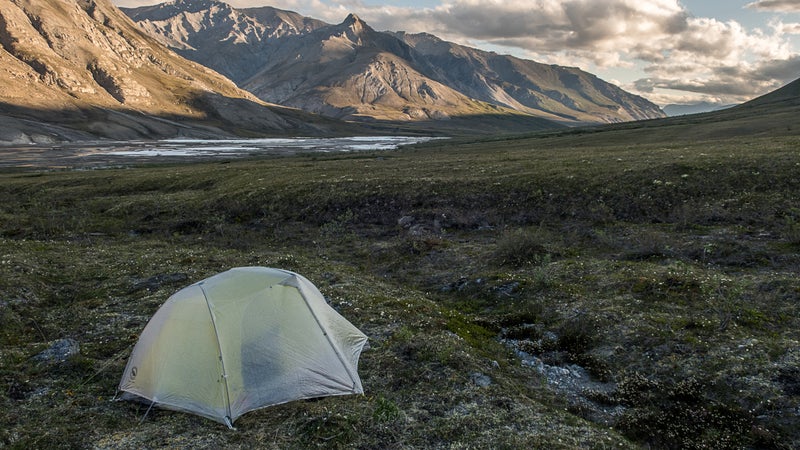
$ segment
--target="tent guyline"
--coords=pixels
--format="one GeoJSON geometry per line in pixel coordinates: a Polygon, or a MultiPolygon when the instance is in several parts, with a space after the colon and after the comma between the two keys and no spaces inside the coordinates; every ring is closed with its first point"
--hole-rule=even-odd
{"type": "Polygon", "coordinates": [[[245,412],[294,400],[326,396],[364,393],[357,371],[358,359],[367,342],[365,335],[327,304],[321,293],[309,280],[294,272],[264,267],[242,267],[226,271],[186,287],[172,295],[149,320],[131,354],[119,385],[120,398],[143,401],[159,407],[198,414],[233,428],[233,422],[245,412]]]}

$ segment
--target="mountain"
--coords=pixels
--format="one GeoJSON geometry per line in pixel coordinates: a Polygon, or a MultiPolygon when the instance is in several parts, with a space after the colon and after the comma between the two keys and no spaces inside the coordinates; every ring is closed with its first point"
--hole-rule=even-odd
{"type": "Polygon", "coordinates": [[[711,130],[725,130],[724,135],[795,135],[800,134],[800,128],[797,124],[797,117],[800,117],[800,78],[776,90],[746,102],[730,108],[694,116],[698,126],[703,126],[711,130]]]}
{"type": "Polygon", "coordinates": [[[539,126],[554,126],[545,119],[565,124],[595,124],[663,117],[663,112],[655,105],[579,69],[546,65],[448,43],[428,34],[378,32],[352,13],[342,23],[333,25],[274,8],[235,9],[224,3],[206,0],[200,2],[177,0],[161,5],[123,10],[146,31],[184,56],[204,64],[227,75],[241,86],[266,101],[287,105],[337,118],[366,121],[438,121],[469,117],[537,117],[539,126]]]}
{"type": "Polygon", "coordinates": [[[411,34],[401,32],[393,34],[410,45],[427,59],[437,70],[436,79],[473,98],[508,107],[531,114],[540,115],[560,121],[591,123],[608,123],[664,117],[663,112],[655,105],[643,98],[629,93],[588,73],[576,68],[547,65],[506,55],[501,55],[447,42],[427,33],[411,34]]]}
{"type": "Polygon", "coordinates": [[[672,104],[664,106],[662,109],[667,116],[676,116],[716,111],[736,106],[732,104],[721,105],[716,103],[704,102],[698,102],[700,103],[686,104],[672,104]]]}
{"type": "Polygon", "coordinates": [[[352,13],[339,25],[324,27],[286,41],[275,50],[259,72],[239,84],[260,98],[341,119],[368,121],[416,121],[445,120],[455,117],[491,115],[519,115],[515,111],[471,98],[428,76],[433,70],[426,60],[409,46],[389,34],[377,32],[352,13]]]}
{"type": "Polygon", "coordinates": [[[0,141],[8,143],[43,142],[95,138],[130,139],[181,136],[214,137],[236,134],[258,135],[275,134],[322,134],[337,126],[331,122],[299,111],[265,103],[212,70],[177,55],[144,33],[125,15],[107,0],[0,0],[0,141]]]}
{"type": "Polygon", "coordinates": [[[266,57],[270,54],[278,40],[285,37],[304,34],[329,25],[324,22],[302,16],[296,13],[269,7],[262,7],[237,10],[225,3],[212,0],[185,0],[135,8],[120,8],[127,14],[147,33],[186,58],[212,68],[235,82],[240,83],[260,70],[266,57]]]}
{"type": "Polygon", "coordinates": [[[182,55],[220,71],[262,99],[339,119],[369,121],[434,121],[460,117],[508,117],[508,122],[522,129],[555,127],[550,122],[528,117],[515,111],[472,99],[425,76],[423,72],[433,71],[408,45],[388,34],[377,32],[353,14],[338,25],[331,25],[290,12],[268,7],[237,10],[224,3],[213,1],[194,2],[180,0],[175,2],[133,9],[123,9],[145,30],[182,55]]]}

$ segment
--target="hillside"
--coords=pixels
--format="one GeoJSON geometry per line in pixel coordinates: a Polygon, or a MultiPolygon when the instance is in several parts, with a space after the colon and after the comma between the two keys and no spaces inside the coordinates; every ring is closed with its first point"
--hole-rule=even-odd
{"type": "Polygon", "coordinates": [[[594,142],[601,139],[610,142],[621,140],[635,141],[641,143],[706,141],[736,137],[769,137],[773,136],[800,135],[800,129],[797,125],[797,118],[800,113],[800,78],[774,91],[746,102],[723,110],[643,121],[608,125],[603,127],[583,128],[562,131],[560,134],[573,136],[587,142],[594,142]]]}
{"type": "MultiPolygon", "coordinates": [[[[221,2],[205,1],[199,4],[178,0],[158,6],[123,9],[145,30],[186,57],[225,73],[241,86],[267,101],[294,106],[334,117],[371,121],[441,121],[456,117],[511,115],[514,122],[525,116],[556,121],[563,124],[609,123],[664,116],[658,107],[578,69],[544,65],[447,43],[429,35],[408,35],[404,33],[377,32],[352,13],[340,24],[330,25],[275,8],[235,9],[221,2]]],[[[548,122],[532,122],[543,127],[548,122]]]]}
{"type": "Polygon", "coordinates": [[[334,130],[332,123],[294,110],[267,104],[237,87],[230,81],[209,69],[180,57],[140,31],[128,18],[106,0],[47,2],[40,0],[20,1],[0,0],[0,117],[4,125],[1,138],[5,142],[53,141],[97,137],[120,139],[178,136],[198,136],[215,137],[234,134],[283,134],[292,133],[319,134],[334,130]]]}
{"type": "Polygon", "coordinates": [[[693,126],[699,130],[706,129],[706,134],[717,128],[722,129],[728,129],[730,133],[737,135],[770,135],[775,134],[777,129],[786,128],[777,133],[782,134],[788,131],[798,133],[796,119],[800,113],[800,78],[776,90],[736,106],[723,110],[689,116],[693,126]]]}
{"type": "Polygon", "coordinates": [[[797,108],[800,104],[800,78],[776,90],[740,105],[735,109],[754,112],[764,110],[773,113],[780,111],[787,112],[792,108],[797,108]]]}

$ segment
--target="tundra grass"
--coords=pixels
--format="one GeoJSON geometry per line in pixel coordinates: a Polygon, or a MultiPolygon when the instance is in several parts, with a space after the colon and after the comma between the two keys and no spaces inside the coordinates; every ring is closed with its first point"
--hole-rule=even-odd
{"type": "Polygon", "coordinates": [[[598,142],[579,136],[436,142],[390,152],[319,155],[85,171],[0,173],[0,422],[0,442],[11,448],[317,448],[664,448],[790,448],[800,446],[800,280],[800,141],[793,137],[749,138],[693,142],[634,142],[621,135],[598,142]],[[173,291],[227,268],[246,265],[273,266],[300,272],[317,285],[332,305],[371,338],[359,366],[366,395],[294,402],[249,413],[238,419],[236,432],[199,417],[112,400],[127,357],[146,322],[173,291]],[[62,337],[79,341],[81,352],[64,362],[41,362],[31,358],[62,337]]]}

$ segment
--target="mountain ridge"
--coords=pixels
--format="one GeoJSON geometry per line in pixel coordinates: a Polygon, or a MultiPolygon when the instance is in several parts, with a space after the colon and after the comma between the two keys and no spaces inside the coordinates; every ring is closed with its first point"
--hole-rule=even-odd
{"type": "MultiPolygon", "coordinates": [[[[261,16],[256,18],[253,9],[238,9],[229,6],[237,18],[235,22],[257,24],[265,30],[280,28],[279,13],[292,17],[293,23],[302,20],[304,28],[282,26],[293,31],[258,42],[240,33],[232,22],[212,21],[209,16],[195,27],[196,32],[176,33],[170,31],[187,20],[187,12],[181,12],[168,19],[150,13],[154,7],[122,8],[126,13],[143,28],[183,55],[222,72],[263,100],[301,108],[333,117],[364,121],[390,119],[410,121],[485,113],[525,115],[572,125],[609,123],[663,117],[664,113],[656,105],[576,68],[552,66],[448,43],[430,34],[413,35],[402,32],[377,32],[355,14],[350,14],[340,24],[328,24],[288,11],[260,8],[261,16]],[[404,83],[413,78],[416,89],[423,85],[440,91],[439,96],[449,98],[447,104],[431,109],[431,96],[397,92],[391,86],[404,83]],[[372,95],[361,101],[353,92],[343,93],[347,89],[355,89],[368,85],[390,96],[377,106],[372,95]],[[212,33],[238,36],[228,41],[203,39],[212,33]],[[301,59],[307,63],[303,72],[288,70],[301,59]],[[243,60],[247,60],[249,65],[243,73],[235,73],[243,60]],[[323,79],[319,73],[330,73],[330,79],[323,79]],[[381,58],[367,58],[370,51],[381,58]],[[538,79],[549,72],[550,80],[538,79]],[[254,59],[264,62],[258,69],[254,59]],[[327,42],[327,47],[318,47],[319,42],[327,42]],[[429,50],[438,45],[438,54],[429,50]],[[405,103],[399,104],[397,97],[404,98],[405,103]],[[233,39],[242,44],[232,46],[233,39]],[[345,98],[354,103],[343,104],[345,98]]],[[[167,4],[176,7],[187,4],[187,0],[178,0],[167,4]]],[[[226,8],[224,2],[210,1],[214,8],[226,8]]],[[[194,12],[192,21],[198,22],[203,14],[194,12]]]]}

